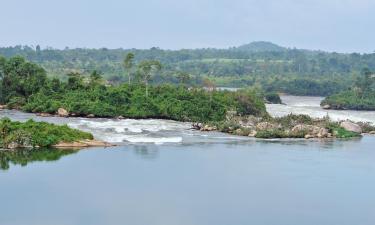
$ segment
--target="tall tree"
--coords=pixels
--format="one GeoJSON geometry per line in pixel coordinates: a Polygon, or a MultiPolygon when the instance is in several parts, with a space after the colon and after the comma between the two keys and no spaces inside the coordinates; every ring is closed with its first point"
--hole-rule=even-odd
{"type": "Polygon", "coordinates": [[[124,59],[123,64],[124,67],[128,77],[128,82],[130,86],[131,83],[131,75],[132,69],[134,65],[134,54],[130,52],[130,53],[127,54],[124,59]]]}
{"type": "Polygon", "coordinates": [[[162,67],[160,62],[155,60],[147,60],[140,62],[139,65],[138,64],[139,74],[144,83],[146,87],[146,97],[148,97],[148,84],[153,74],[161,70],[162,67]]]}

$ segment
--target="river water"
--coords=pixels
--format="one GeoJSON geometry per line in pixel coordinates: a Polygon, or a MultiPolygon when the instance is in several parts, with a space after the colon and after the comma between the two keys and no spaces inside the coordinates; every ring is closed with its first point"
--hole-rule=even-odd
{"type": "MultiPolygon", "coordinates": [[[[12,111],[0,111],[0,117],[7,116],[17,120],[33,119],[63,124],[93,132],[96,138],[119,143],[118,147],[106,148],[93,148],[81,151],[65,150],[48,150],[12,152],[0,150],[0,224],[9,225],[97,225],[101,224],[116,225],[124,224],[141,225],[212,225],[245,225],[250,224],[273,225],[310,225],[323,224],[332,225],[375,224],[375,137],[367,136],[359,139],[343,140],[276,140],[266,141],[215,133],[205,133],[189,129],[191,124],[162,120],[123,120],[64,118],[48,118],[12,111]]],[[[270,105],[266,107],[272,115],[279,116],[290,113],[303,113],[315,116],[325,116],[328,112],[318,108],[319,98],[283,96],[284,105],[270,105]]],[[[330,118],[374,121],[374,112],[328,111],[330,118]]]]}

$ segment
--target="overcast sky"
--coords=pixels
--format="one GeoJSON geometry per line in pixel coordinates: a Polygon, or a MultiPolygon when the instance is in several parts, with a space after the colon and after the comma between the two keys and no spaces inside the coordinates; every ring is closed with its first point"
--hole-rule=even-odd
{"type": "Polygon", "coordinates": [[[375,0],[131,0],[2,0],[1,5],[0,22],[0,46],[21,45],[34,45],[39,44],[43,47],[49,46],[57,48],[69,47],[148,48],[155,46],[170,49],[212,47],[225,47],[235,46],[254,41],[270,41],[282,46],[342,52],[375,52],[375,0]]]}

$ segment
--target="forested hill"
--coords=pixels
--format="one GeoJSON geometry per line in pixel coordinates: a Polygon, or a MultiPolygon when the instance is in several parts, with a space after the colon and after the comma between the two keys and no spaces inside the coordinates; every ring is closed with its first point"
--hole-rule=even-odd
{"type": "Polygon", "coordinates": [[[285,48],[268,42],[254,42],[249,44],[225,49],[215,49],[211,48],[199,49],[165,50],[154,48],[145,50],[135,49],[86,49],[82,48],[61,50],[48,48],[43,50],[38,47],[20,46],[0,48],[0,55],[8,57],[19,55],[23,56],[30,60],[38,63],[47,70],[48,75],[63,78],[70,72],[78,72],[84,74],[88,74],[95,70],[102,72],[105,78],[118,83],[126,80],[122,64],[125,55],[130,52],[135,53],[135,61],[150,59],[159,60],[164,66],[163,70],[152,80],[156,83],[167,82],[177,83],[178,74],[182,71],[189,73],[192,78],[190,82],[194,84],[201,84],[207,78],[213,81],[219,86],[230,86],[234,87],[253,86],[262,87],[266,90],[272,90],[301,95],[328,95],[348,88],[352,82],[353,78],[358,75],[363,68],[375,69],[375,54],[343,54],[285,48]]]}

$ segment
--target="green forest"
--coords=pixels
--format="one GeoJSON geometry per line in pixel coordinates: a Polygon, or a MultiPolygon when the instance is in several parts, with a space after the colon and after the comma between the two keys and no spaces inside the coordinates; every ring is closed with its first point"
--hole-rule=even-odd
{"type": "MultiPolygon", "coordinates": [[[[190,87],[183,83],[176,85],[167,84],[157,85],[149,85],[149,81],[162,69],[161,62],[154,60],[145,60],[135,64],[132,60],[131,53],[127,59],[127,74],[135,78],[130,80],[131,84],[125,83],[114,85],[107,82],[98,71],[94,71],[87,77],[75,72],[69,73],[66,81],[62,81],[57,78],[50,78],[45,70],[37,64],[30,62],[19,56],[8,58],[0,58],[0,73],[1,77],[0,94],[0,103],[5,104],[10,108],[37,113],[56,113],[60,107],[67,110],[70,116],[111,117],[144,118],[162,118],[183,121],[196,121],[203,122],[224,120],[228,111],[234,111],[242,115],[253,115],[262,116],[267,115],[264,103],[264,92],[248,89],[240,90],[235,92],[214,90],[211,83],[207,83],[205,88],[199,87],[190,87]],[[130,73],[135,66],[136,74],[130,73]]],[[[277,100],[277,96],[266,96],[270,101],[277,100]]]]}
{"type": "Polygon", "coordinates": [[[134,53],[134,63],[139,63],[146,60],[158,61],[163,65],[163,69],[156,72],[150,82],[154,84],[169,83],[174,84],[183,82],[192,85],[204,85],[208,80],[217,86],[234,87],[248,87],[263,88],[266,92],[273,91],[297,95],[326,96],[346,90],[352,86],[353,80],[360,76],[363,68],[375,69],[375,54],[360,54],[356,53],[346,54],[286,48],[267,42],[254,42],[249,44],[225,49],[216,49],[212,48],[198,49],[164,50],[156,47],[149,49],[92,49],[82,48],[72,49],[66,48],[62,50],[50,48],[41,49],[40,46],[20,46],[0,48],[0,54],[8,58],[18,55],[38,64],[47,71],[48,76],[52,78],[58,78],[65,81],[69,79],[67,74],[76,73],[88,78],[93,71],[97,71],[107,80],[113,84],[128,82],[129,78],[125,64],[127,53],[134,53]]]}

